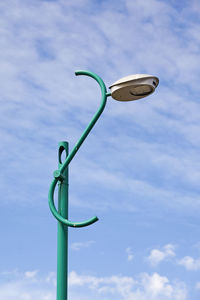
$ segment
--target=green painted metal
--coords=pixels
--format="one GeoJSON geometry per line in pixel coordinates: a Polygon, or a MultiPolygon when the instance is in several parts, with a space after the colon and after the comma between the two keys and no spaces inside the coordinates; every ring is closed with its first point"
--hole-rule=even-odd
{"type": "Polygon", "coordinates": [[[68,227],[84,227],[92,224],[99,220],[96,216],[88,220],[81,222],[72,222],[68,220],[68,168],[69,164],[75,155],[95,124],[102,113],[105,107],[107,99],[111,94],[107,92],[105,85],[103,81],[99,76],[92,72],[86,71],[76,71],[75,74],[78,75],[85,75],[91,77],[96,80],[99,85],[101,89],[101,102],[99,108],[88,125],[78,141],[70,153],[68,155],[68,142],[63,142],[59,143],[58,160],[58,170],[54,171],[54,178],[50,186],[48,198],[50,210],[58,222],[58,231],[57,254],[57,300],[67,300],[67,281],[68,239],[68,227]],[[58,209],[56,209],[54,201],[54,196],[55,188],[57,184],[59,185],[58,190],[58,209]],[[62,163],[61,156],[63,151],[67,152],[66,153],[66,159],[62,163]]]}
{"type": "MultiPolygon", "coordinates": [[[[67,300],[67,288],[68,286],[67,281],[68,275],[67,277],[68,269],[68,227],[62,223],[58,221],[57,242],[57,299],[62,300],[67,300]]],[[[68,219],[68,167],[63,172],[64,178],[59,182],[58,189],[58,213],[64,218],[68,219]]],[[[68,155],[68,142],[59,142],[58,159],[58,167],[61,168],[62,166],[62,162],[61,158],[62,152],[66,152],[66,158],[68,155]]]]}
{"type": "Polygon", "coordinates": [[[64,163],[60,166],[59,170],[55,171],[54,174],[54,179],[51,184],[50,186],[49,193],[49,206],[52,213],[57,220],[70,227],[82,227],[90,225],[99,220],[96,216],[90,219],[83,222],[72,222],[60,215],[58,211],[56,209],[54,202],[54,193],[56,185],[59,180],[62,180],[63,172],[68,166],[71,161],[82,144],[97,121],[104,109],[106,104],[107,98],[110,94],[107,95],[107,91],[104,83],[102,79],[97,75],[91,72],[87,71],[76,71],[75,74],[78,75],[85,75],[91,77],[97,81],[101,89],[102,96],[101,98],[101,102],[99,108],[93,117],[91,121],[76,144],[70,153],[67,157],[64,163]]]}

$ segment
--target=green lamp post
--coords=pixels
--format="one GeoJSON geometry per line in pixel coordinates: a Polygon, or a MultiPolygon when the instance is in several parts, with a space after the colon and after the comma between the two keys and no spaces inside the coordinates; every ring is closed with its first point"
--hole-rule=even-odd
{"type": "Polygon", "coordinates": [[[94,223],[99,220],[96,216],[88,220],[81,222],[72,222],[68,220],[68,167],[71,161],[88,135],[102,113],[105,107],[107,99],[110,96],[119,101],[128,101],[137,100],[153,93],[159,82],[159,80],[156,76],[142,74],[132,75],[120,79],[110,86],[111,93],[107,93],[106,87],[102,79],[97,75],[88,71],[76,71],[75,75],[85,75],[93,78],[100,85],[102,97],[100,107],[76,144],[70,153],[68,153],[68,142],[60,142],[58,150],[58,170],[54,171],[54,178],[50,186],[48,198],[49,200],[49,206],[52,213],[58,222],[57,245],[57,300],[67,300],[67,289],[68,285],[67,281],[68,273],[68,227],[84,227],[94,223]],[[58,208],[56,209],[54,201],[54,194],[57,183],[58,185],[58,208]],[[66,158],[64,162],[62,161],[61,157],[64,150],[66,154],[66,158]]]}

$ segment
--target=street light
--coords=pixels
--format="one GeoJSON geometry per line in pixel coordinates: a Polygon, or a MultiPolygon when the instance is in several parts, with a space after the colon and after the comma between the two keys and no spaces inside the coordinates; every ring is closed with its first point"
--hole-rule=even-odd
{"type": "Polygon", "coordinates": [[[116,100],[121,101],[131,101],[140,99],[149,95],[153,93],[158,85],[159,81],[160,80],[156,77],[151,75],[141,74],[135,74],[137,75],[132,75],[124,77],[121,79],[117,81],[110,86],[111,92],[112,97],[116,100]]]}
{"type": "Polygon", "coordinates": [[[68,142],[60,142],[58,150],[58,170],[54,171],[54,178],[50,186],[48,198],[49,200],[49,206],[52,213],[58,222],[57,247],[57,300],[67,300],[67,293],[68,253],[68,227],[84,227],[92,224],[99,220],[96,216],[88,220],[81,222],[72,222],[68,220],[68,167],[73,158],[88,135],[105,108],[107,97],[112,96],[115,100],[122,101],[127,101],[136,100],[147,96],[154,92],[159,82],[158,78],[150,75],[133,75],[122,78],[110,86],[111,93],[107,93],[106,87],[102,79],[97,75],[88,71],[76,71],[75,75],[85,75],[93,78],[99,85],[101,89],[101,103],[96,113],[78,141],[70,153],[68,151],[68,142]],[[58,185],[58,208],[56,209],[54,201],[54,194],[57,183],[58,185]],[[66,157],[65,161],[62,161],[62,153],[66,152],[66,157]]]}

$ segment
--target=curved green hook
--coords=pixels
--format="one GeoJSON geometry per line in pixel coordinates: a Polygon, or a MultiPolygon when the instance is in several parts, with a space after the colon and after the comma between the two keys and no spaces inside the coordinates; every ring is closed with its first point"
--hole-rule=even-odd
{"type": "Polygon", "coordinates": [[[96,216],[86,221],[82,222],[75,222],[75,223],[68,220],[62,217],[58,212],[55,206],[54,201],[54,193],[56,185],[58,181],[58,179],[54,179],[51,184],[49,191],[49,197],[48,195],[49,201],[49,203],[50,209],[55,218],[62,223],[67,226],[72,227],[84,227],[94,223],[94,222],[98,221],[98,218],[96,216]]]}
{"type": "Polygon", "coordinates": [[[62,174],[67,167],[86,138],[102,113],[105,107],[108,95],[109,97],[111,93],[107,93],[106,87],[102,79],[96,74],[92,72],[88,71],[81,70],[75,72],[75,75],[85,75],[91,77],[96,80],[99,85],[101,89],[101,95],[102,93],[101,102],[99,108],[88,125],[80,138],[70,153],[67,157],[64,162],[58,170],[54,172],[54,178],[50,186],[48,198],[49,200],[49,206],[52,213],[56,219],[67,226],[72,227],[82,227],[87,226],[94,223],[95,222],[99,220],[96,216],[86,221],[77,223],[71,222],[60,215],[57,210],[54,203],[54,193],[56,185],[58,181],[62,181],[62,174]]]}

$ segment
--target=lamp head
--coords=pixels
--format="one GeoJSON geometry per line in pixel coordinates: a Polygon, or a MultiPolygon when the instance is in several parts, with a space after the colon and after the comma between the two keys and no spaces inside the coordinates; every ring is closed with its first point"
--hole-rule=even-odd
{"type": "Polygon", "coordinates": [[[158,85],[160,80],[156,77],[151,75],[141,74],[137,74],[135,75],[130,75],[122,78],[114,83],[109,87],[111,91],[111,95],[115,100],[122,101],[131,101],[140,99],[145,97],[153,93],[158,85]]]}

